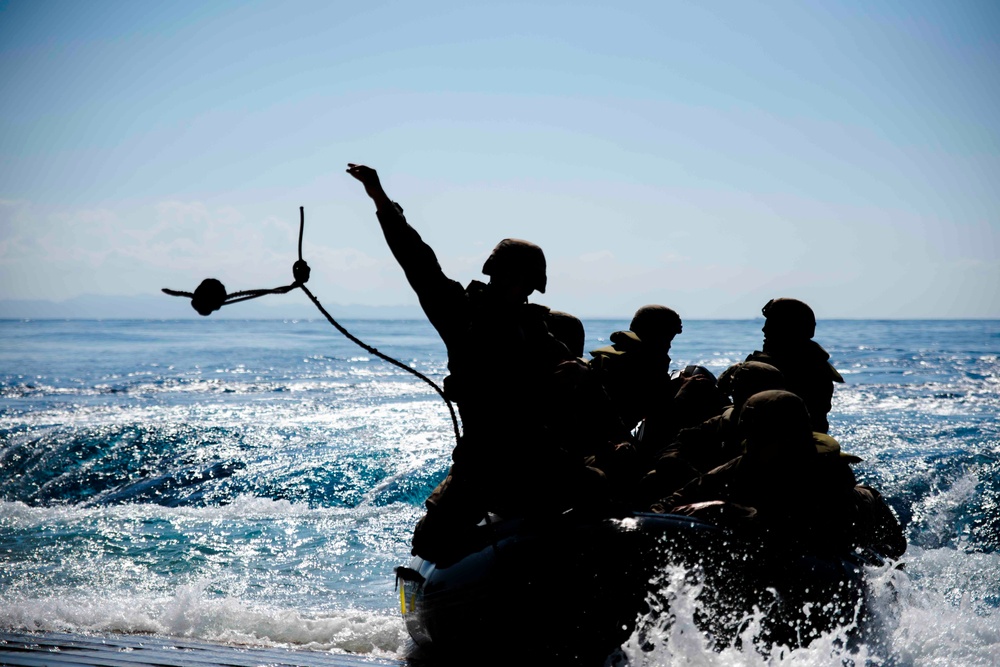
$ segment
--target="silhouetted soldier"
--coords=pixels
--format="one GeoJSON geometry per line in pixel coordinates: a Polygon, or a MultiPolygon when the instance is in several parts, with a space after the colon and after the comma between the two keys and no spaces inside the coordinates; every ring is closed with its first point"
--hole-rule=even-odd
{"type": "MultiPolygon", "coordinates": [[[[857,484],[847,462],[818,453],[809,416],[801,397],[786,391],[772,390],[750,396],[741,411],[738,428],[745,445],[745,453],[693,481],[651,509],[696,517],[727,527],[749,547],[761,549],[745,559],[749,568],[789,555],[813,555],[825,559],[847,558],[860,551],[896,558],[905,550],[905,539],[897,520],[875,490],[857,484]]],[[[762,622],[759,636],[768,644],[792,645],[857,620],[860,610],[852,596],[842,597],[845,581],[812,584],[799,581],[793,570],[772,572],[784,590],[762,622]],[[806,611],[807,617],[796,623],[786,623],[784,611],[806,611]]],[[[722,578],[715,591],[746,586],[740,594],[763,600],[767,593],[750,579],[732,575],[724,569],[714,572],[722,578]]]]}
{"type": "MultiPolygon", "coordinates": [[[[667,433],[672,426],[672,399],[679,385],[671,380],[669,367],[671,359],[669,353],[672,341],[682,330],[682,321],[676,311],[661,305],[646,305],[637,310],[627,330],[613,332],[610,336],[611,345],[591,351],[590,371],[610,399],[611,407],[626,433],[631,433],[642,423],[654,433],[667,433]]],[[[606,472],[616,489],[619,498],[634,495],[637,478],[648,468],[649,441],[633,437],[595,459],[593,465],[606,472]]]]}
{"type": "Polygon", "coordinates": [[[676,391],[677,385],[671,382],[669,366],[671,360],[669,353],[673,338],[682,332],[682,323],[678,313],[662,305],[646,305],[637,310],[627,331],[615,331],[609,337],[612,344],[592,351],[591,367],[595,369],[615,405],[624,424],[632,430],[643,420],[653,414],[659,415],[676,391]]]}
{"type": "Polygon", "coordinates": [[[583,356],[585,343],[585,329],[581,320],[573,315],[562,311],[550,310],[546,322],[550,333],[566,345],[573,357],[579,358],[583,356]]]}
{"type": "Polygon", "coordinates": [[[650,469],[641,480],[641,494],[647,505],[674,492],[701,475],[743,454],[743,445],[737,427],[741,410],[750,396],[763,391],[785,388],[784,378],[778,368],[759,362],[742,362],[731,366],[720,376],[718,384],[721,393],[732,397],[732,404],[721,412],[697,425],[681,429],[674,441],[656,452],[650,469]]]}
{"type": "Polygon", "coordinates": [[[482,268],[490,283],[472,281],[466,288],[444,274],[433,251],[407,223],[400,207],[387,196],[374,169],[352,163],[346,171],[362,183],[377,207],[377,214],[386,242],[417,295],[424,312],[447,346],[449,374],[444,383],[445,394],[458,405],[464,433],[453,453],[453,464],[448,476],[427,499],[427,513],[414,531],[413,553],[436,561],[460,554],[480,520],[489,512],[508,517],[557,510],[575,504],[580,487],[592,483],[591,471],[546,438],[542,401],[557,364],[573,357],[566,346],[549,333],[546,324],[550,309],[526,302],[532,291],[545,292],[547,267],[540,247],[522,240],[506,239],[498,244],[482,268]]]}
{"type": "Polygon", "coordinates": [[[744,454],[698,478],[653,507],[653,511],[672,511],[695,514],[709,512],[734,526],[749,529],[779,543],[822,555],[845,554],[855,549],[870,549],[895,559],[905,551],[905,540],[898,522],[874,488],[858,485],[846,459],[821,455],[813,434],[808,413],[801,398],[787,391],[771,390],[756,394],[748,399],[740,415],[738,428],[745,445],[744,454]],[[731,506],[729,518],[717,507],[698,505],[711,501],[723,501],[731,506]]]}
{"type": "Polygon", "coordinates": [[[813,430],[824,433],[830,431],[827,416],[831,409],[834,383],[841,383],[845,380],[829,361],[830,355],[815,341],[811,340],[815,334],[816,320],[812,309],[802,301],[789,298],[779,298],[770,300],[761,310],[765,318],[763,349],[747,356],[746,361],[760,361],[778,368],[784,376],[787,389],[800,396],[805,402],[812,420],[813,430]]]}
{"type": "Polygon", "coordinates": [[[717,379],[706,367],[695,365],[688,365],[673,378],[673,385],[677,387],[668,405],[670,411],[663,413],[664,421],[660,427],[655,418],[647,418],[640,429],[639,438],[645,448],[654,453],[662,449],[664,444],[673,441],[682,430],[698,426],[704,422],[720,415],[729,404],[719,388],[717,379]]]}

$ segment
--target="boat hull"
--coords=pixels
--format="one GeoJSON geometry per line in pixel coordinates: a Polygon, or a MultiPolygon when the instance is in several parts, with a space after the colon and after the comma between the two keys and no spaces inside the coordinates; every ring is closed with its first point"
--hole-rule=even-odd
{"type": "Polygon", "coordinates": [[[724,644],[733,640],[743,619],[756,606],[778,621],[763,629],[764,639],[790,645],[828,629],[853,622],[863,605],[863,567],[848,557],[826,558],[784,552],[746,540],[709,523],[681,515],[639,513],[623,517],[586,520],[565,516],[547,521],[502,522],[482,529],[490,532],[488,545],[444,567],[418,557],[398,571],[401,609],[409,633],[417,645],[436,652],[466,655],[484,645],[484,637],[499,634],[548,658],[563,658],[571,662],[606,656],[628,638],[651,603],[663,610],[664,601],[655,599],[663,590],[662,574],[671,566],[680,566],[702,585],[700,623],[716,642],[724,644]]]}

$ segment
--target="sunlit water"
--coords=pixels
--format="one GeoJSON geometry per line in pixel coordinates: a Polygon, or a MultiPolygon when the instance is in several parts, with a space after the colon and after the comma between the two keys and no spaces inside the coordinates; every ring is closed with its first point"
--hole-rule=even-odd
{"type": "MultiPolygon", "coordinates": [[[[397,609],[392,569],[409,560],[409,537],[424,498],[446,471],[454,436],[447,407],[429,386],[345,340],[325,322],[202,320],[182,321],[0,321],[0,629],[151,633],[253,644],[306,646],[401,658],[410,645],[397,609]]],[[[635,665],[837,665],[841,664],[1000,665],[1000,321],[873,322],[821,321],[817,336],[848,381],[836,390],[830,430],[846,450],[863,457],[856,475],[881,490],[907,530],[905,569],[869,572],[881,638],[860,645],[847,640],[849,627],[802,648],[768,654],[753,644],[759,618],[745,618],[741,643],[715,648],[694,626],[699,587],[683,574],[665,572],[662,587],[672,613],[646,618],[637,634],[610,661],[635,665]]],[[[760,346],[760,321],[688,322],[673,346],[674,367],[696,362],[718,372],[760,346]]],[[[425,322],[345,322],[364,341],[440,381],[446,369],[443,346],[425,322]]],[[[588,348],[596,347],[625,321],[587,321],[588,348]]]]}

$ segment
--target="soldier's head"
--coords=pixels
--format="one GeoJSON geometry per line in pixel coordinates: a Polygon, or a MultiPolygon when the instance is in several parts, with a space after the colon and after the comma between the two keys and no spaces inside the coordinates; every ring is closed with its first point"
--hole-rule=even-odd
{"type": "Polygon", "coordinates": [[[668,352],[674,337],[682,332],[682,324],[680,316],[673,310],[661,305],[646,305],[636,311],[628,329],[636,334],[645,346],[655,349],[659,349],[668,352]]]}
{"type": "Polygon", "coordinates": [[[808,458],[817,453],[812,438],[812,427],[807,407],[801,398],[791,392],[780,390],[770,390],[755,394],[746,401],[740,413],[738,428],[747,455],[764,462],[779,461],[789,463],[808,458]]]}
{"type": "Polygon", "coordinates": [[[791,298],[777,298],[771,300],[763,306],[762,313],[765,318],[765,323],[762,329],[766,339],[786,341],[799,341],[811,339],[815,334],[816,320],[813,310],[805,303],[799,300],[791,298]]]}
{"type": "Polygon", "coordinates": [[[582,357],[584,353],[585,337],[585,329],[581,320],[569,313],[561,311],[551,310],[546,319],[546,324],[549,331],[554,337],[567,346],[572,355],[576,357],[582,357]]]}
{"type": "Polygon", "coordinates": [[[706,367],[695,365],[689,365],[679,372],[677,379],[679,386],[674,396],[673,402],[678,421],[678,425],[682,428],[695,426],[721,413],[724,406],[723,397],[718,387],[716,377],[706,367]]]}
{"type": "Polygon", "coordinates": [[[747,361],[730,366],[719,377],[719,389],[726,395],[732,398],[734,413],[737,417],[749,397],[760,392],[778,389],[785,389],[785,379],[780,370],[772,365],[756,361],[747,361]]]}
{"type": "Polygon", "coordinates": [[[545,292],[546,284],[546,261],[542,250],[539,246],[524,240],[507,238],[498,243],[484,264],[482,272],[491,278],[490,283],[520,297],[522,292],[524,300],[534,291],[545,292]]]}

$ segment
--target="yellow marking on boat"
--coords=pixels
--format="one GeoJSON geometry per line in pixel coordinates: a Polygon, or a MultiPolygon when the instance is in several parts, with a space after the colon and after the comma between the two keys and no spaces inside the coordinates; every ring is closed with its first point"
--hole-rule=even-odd
{"type": "Polygon", "coordinates": [[[406,598],[405,591],[405,585],[400,585],[400,596],[401,614],[405,616],[407,612],[406,598]]]}

